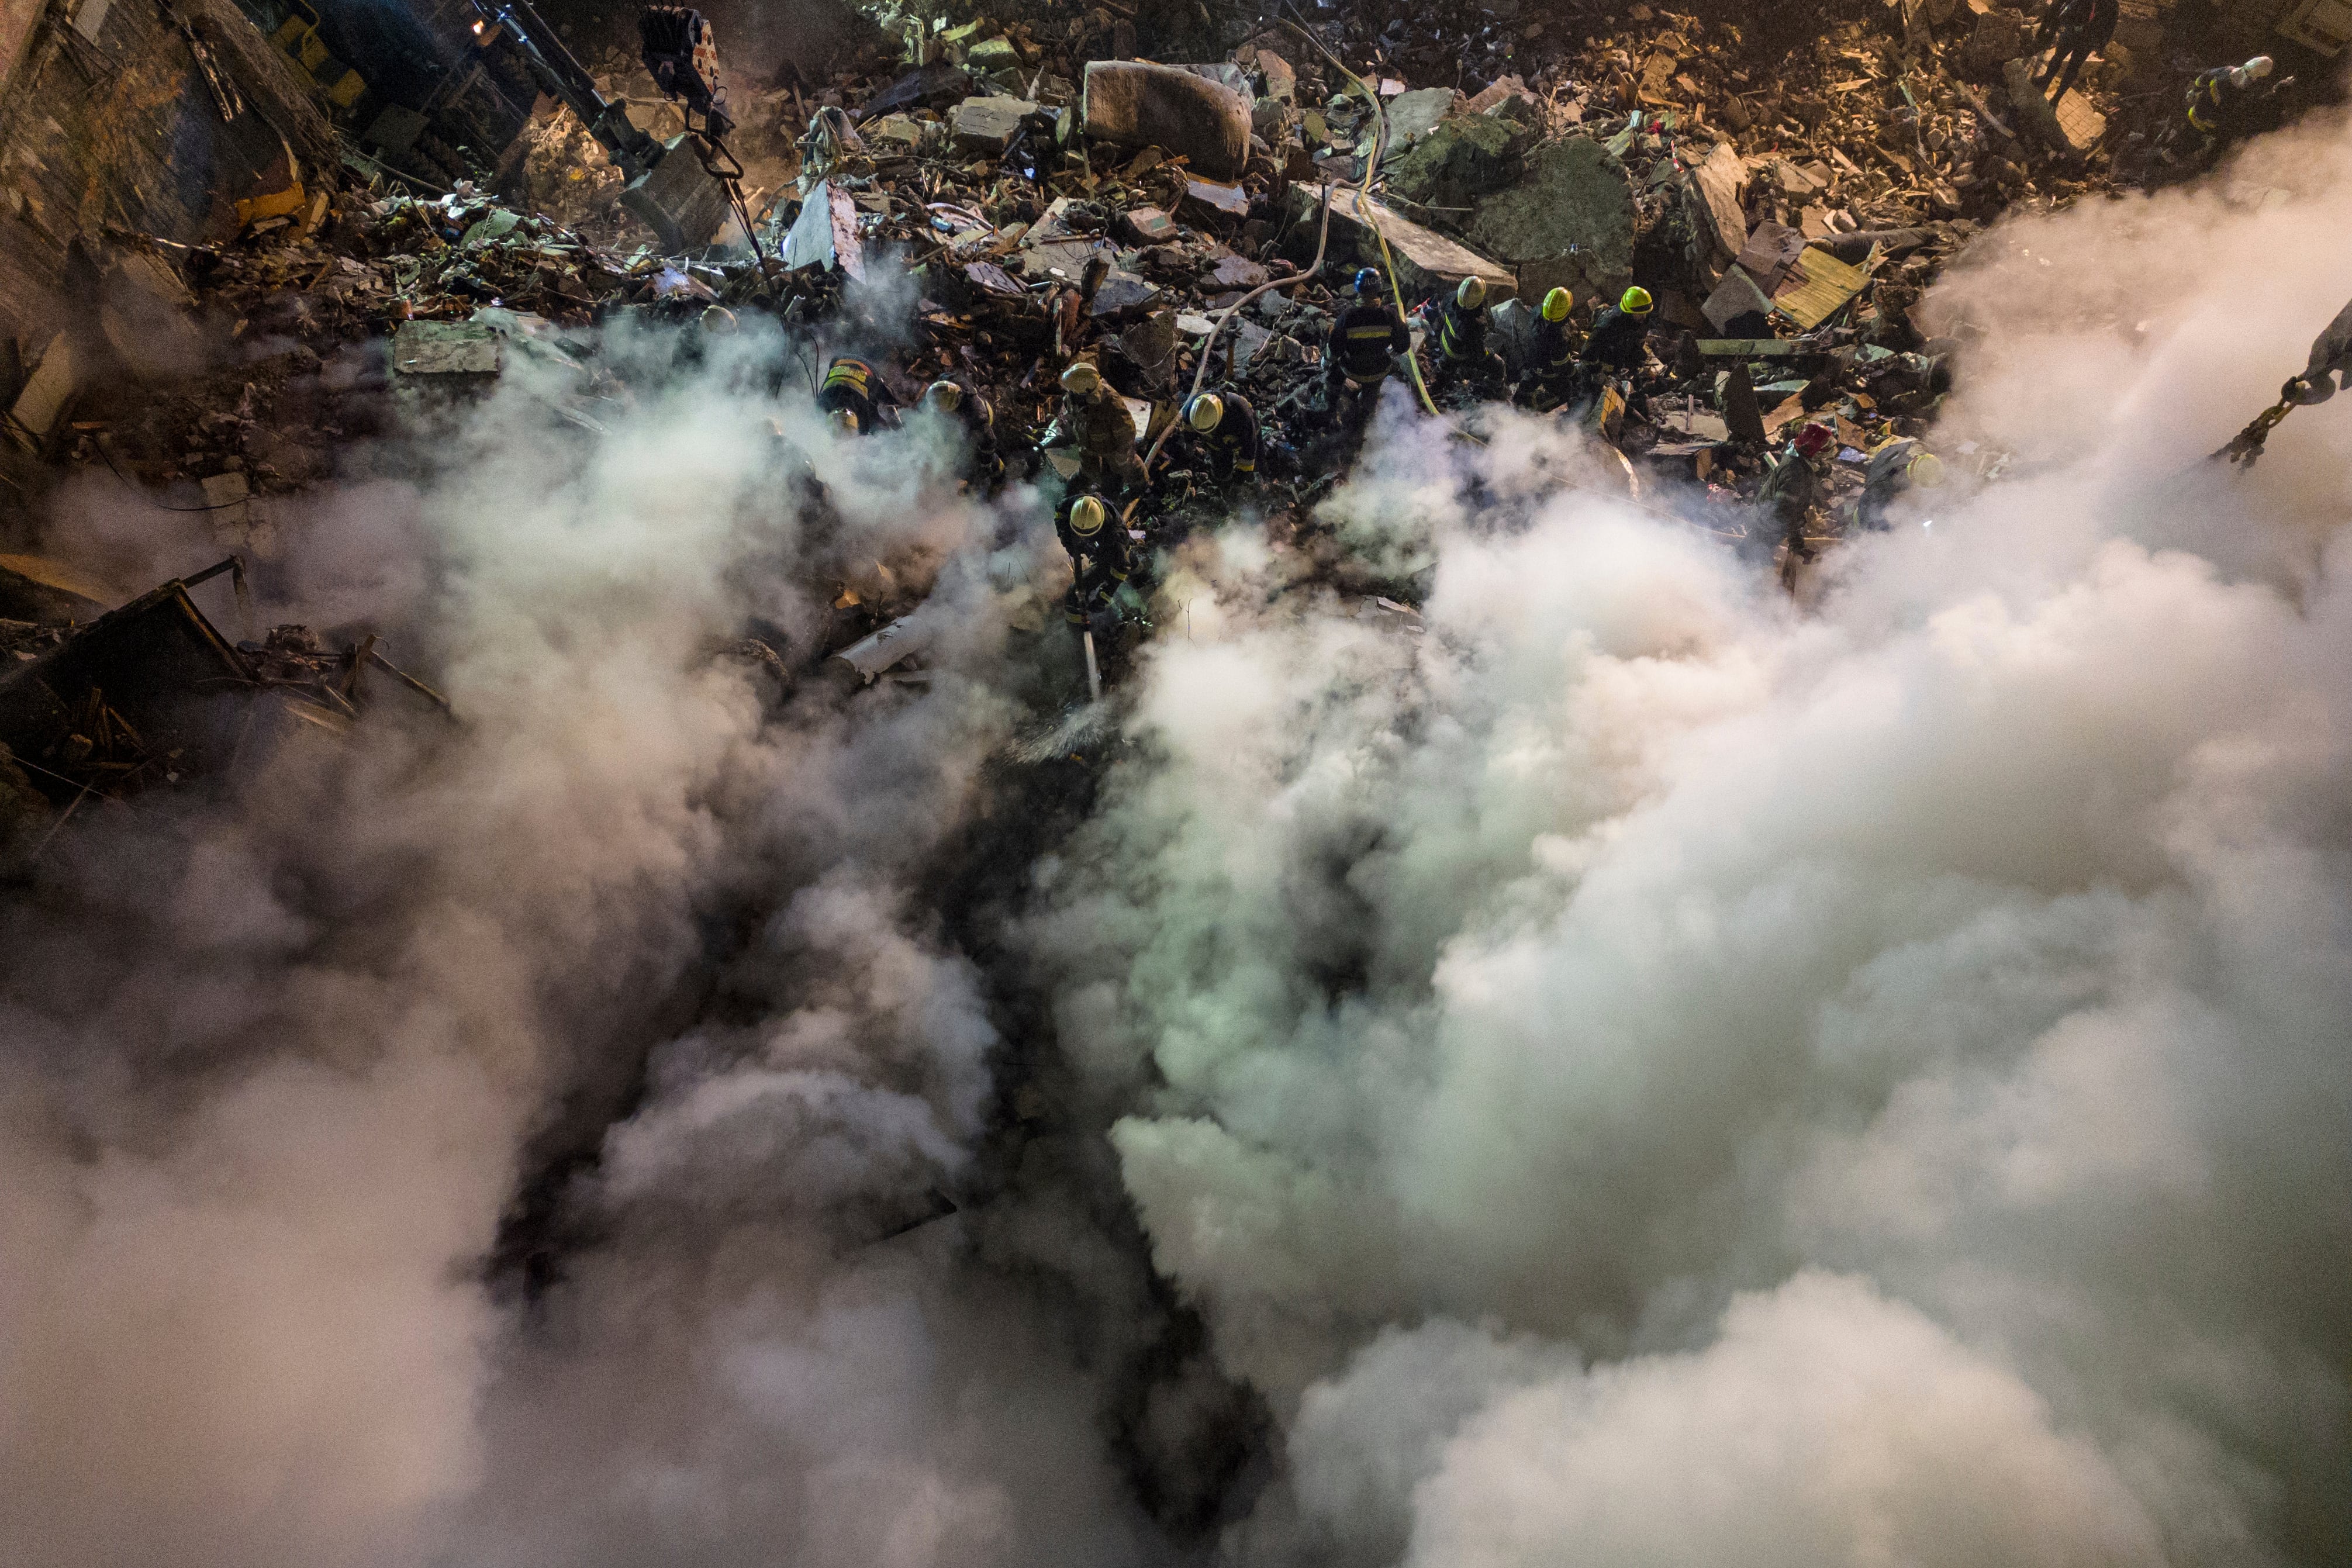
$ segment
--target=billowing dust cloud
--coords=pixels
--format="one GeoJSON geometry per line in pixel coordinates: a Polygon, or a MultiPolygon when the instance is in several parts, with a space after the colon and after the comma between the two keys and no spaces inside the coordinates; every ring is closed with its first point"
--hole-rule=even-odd
{"type": "Polygon", "coordinates": [[[1372,580],[1427,569],[1419,613],[1314,586],[1244,519],[1172,560],[1116,754],[1089,793],[1042,790],[1006,757],[1036,709],[1034,647],[1004,628],[1060,569],[1034,500],[960,500],[932,427],[845,446],[752,374],[756,341],[592,433],[557,421],[529,377],[416,450],[417,471],[327,501],[288,569],[307,605],[373,605],[462,710],[277,768],[204,807],[152,807],[74,837],[5,911],[0,1108],[0,1556],[34,1563],[566,1563],[2063,1564],[2319,1564],[2350,1552],[2352,1085],[2352,610],[2341,540],[2352,432],[2337,405],[2295,416],[2251,477],[2183,468],[2260,406],[2352,290],[2342,130],[2288,137],[2210,187],[2011,224],[1932,302],[1979,339],[1941,439],[2014,453],[2009,472],[1849,548],[1805,605],[1538,423],[1505,414],[1480,448],[1385,414],[1367,461],[1325,511],[1372,580]],[[834,702],[726,654],[747,620],[808,637],[832,588],[884,557],[920,563],[946,631],[930,683],[834,702]],[[802,460],[836,498],[838,527],[799,504],[802,460]]]}

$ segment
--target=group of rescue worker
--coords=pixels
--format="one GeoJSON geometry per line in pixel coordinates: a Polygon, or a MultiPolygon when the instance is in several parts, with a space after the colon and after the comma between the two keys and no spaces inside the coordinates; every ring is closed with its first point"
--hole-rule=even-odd
{"type": "MultiPolygon", "coordinates": [[[[1148,487],[1135,422],[1126,403],[1091,360],[1077,359],[1059,375],[1060,400],[1036,447],[1065,451],[1075,464],[1053,514],[1057,535],[1073,563],[1074,580],[1064,607],[1072,625],[1101,635],[1117,623],[1116,599],[1136,567],[1129,515],[1148,487]]],[[[1572,294],[1559,287],[1545,294],[1510,397],[1538,412],[1572,408],[1591,402],[1605,384],[1633,391],[1646,363],[1654,300],[1637,284],[1598,312],[1580,339],[1571,324],[1572,294]]],[[[1336,313],[1326,349],[1322,414],[1332,426],[1358,426],[1413,346],[1404,315],[1383,297],[1379,273],[1368,268],[1354,274],[1351,300],[1336,313]]],[[[1771,552],[1786,544],[1785,574],[1814,555],[1807,532],[1822,500],[1832,437],[1826,427],[1809,424],[1778,454],[1756,501],[1748,538],[1771,552]]],[[[1235,389],[1197,392],[1181,405],[1175,431],[1193,478],[1222,488],[1253,486],[1269,446],[1251,401],[1235,389]]],[[[1509,372],[1488,342],[1487,289],[1474,276],[1431,302],[1430,355],[1433,383],[1500,395],[1509,372]]],[[[993,409],[981,392],[944,377],[928,385],[919,403],[962,430],[971,482],[990,491],[1006,477],[1006,461],[993,409]]],[[[871,361],[843,353],[827,363],[816,402],[835,427],[849,436],[871,433],[902,405],[871,361]]],[[[1942,462],[1913,438],[1902,438],[1871,454],[1854,521],[1865,529],[1885,529],[1888,506],[1906,490],[1941,483],[1942,462]]]]}

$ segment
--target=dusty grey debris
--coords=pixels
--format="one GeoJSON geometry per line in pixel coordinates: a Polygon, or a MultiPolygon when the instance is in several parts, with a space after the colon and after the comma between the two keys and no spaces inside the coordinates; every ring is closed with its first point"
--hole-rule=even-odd
{"type": "Polygon", "coordinates": [[[1744,268],[1735,265],[1725,271],[1721,281],[1703,305],[1702,311],[1710,325],[1725,335],[1754,335],[1769,331],[1771,301],[1768,294],[1744,268]]]}
{"type": "Polygon", "coordinates": [[[1635,219],[1633,191],[1622,163],[1591,138],[1571,137],[1538,147],[1528,155],[1526,175],[1512,188],[1480,201],[1464,232],[1473,245],[1515,268],[1522,290],[1536,298],[1554,287],[1568,287],[1580,298],[1614,297],[1631,280],[1635,219]]]}
{"type": "Polygon", "coordinates": [[[1254,86],[1249,72],[1234,62],[1223,61],[1205,64],[1195,63],[1181,64],[1176,68],[1192,73],[1245,98],[1254,97],[1254,86]]]}
{"type": "Polygon", "coordinates": [[[1108,317],[1139,309],[1150,304],[1160,293],[1159,288],[1137,275],[1114,268],[1098,284],[1090,306],[1090,314],[1097,317],[1108,317]]]}
{"type": "Polygon", "coordinates": [[[1747,244],[1747,229],[1741,203],[1747,182],[1745,163],[1734,145],[1728,142],[1718,142],[1692,176],[1699,199],[1698,215],[1707,226],[1717,258],[1727,260],[1740,255],[1747,244]]]}
{"type": "Polygon", "coordinates": [[[394,339],[393,367],[398,374],[414,376],[457,374],[471,375],[496,375],[502,367],[503,337],[491,326],[471,322],[411,321],[403,324],[394,339]]]}
{"type": "Polygon", "coordinates": [[[1001,153],[1011,142],[1026,116],[1036,111],[1039,106],[1031,100],[998,96],[970,98],[956,106],[950,117],[950,132],[958,147],[971,153],[1001,153]]]}
{"type": "MultiPolygon", "coordinates": [[[[1519,285],[1511,269],[1451,238],[1408,220],[1391,208],[1351,189],[1339,189],[1331,195],[1329,255],[1361,265],[1380,265],[1382,259],[1375,234],[1386,239],[1401,284],[1409,292],[1426,293],[1475,275],[1503,293],[1517,292],[1519,285]]],[[[1311,243],[1319,216],[1320,195],[1315,191],[1297,187],[1293,198],[1297,207],[1295,231],[1311,243]]]]}
{"type": "Polygon", "coordinates": [[[1159,146],[1170,153],[1188,158],[1192,170],[1219,180],[1238,179],[1246,165],[1251,131],[1251,100],[1185,69],[1144,62],[1097,60],[1086,66],[1082,91],[1082,128],[1088,138],[1124,147],[1159,146]]]}
{"type": "Polygon", "coordinates": [[[828,182],[822,182],[810,193],[785,239],[782,258],[782,264],[793,270],[813,266],[838,269],[853,279],[863,279],[864,263],[856,202],[849,193],[836,189],[828,182]]]}
{"type": "Polygon", "coordinates": [[[1456,216],[1467,216],[1477,199],[1508,186],[1520,171],[1520,154],[1532,137],[1528,132],[1498,116],[1454,115],[1440,122],[1391,166],[1387,174],[1388,192],[1393,197],[1425,209],[1444,210],[1456,216]]]}
{"type": "MultiPolygon", "coordinates": [[[[1432,88],[1402,93],[1385,106],[1386,138],[1382,154],[1383,163],[1402,155],[1416,142],[1432,132],[1453,110],[1458,94],[1452,88],[1432,88]]],[[[1369,126],[1359,151],[1369,153],[1371,132],[1369,126]]]]}
{"type": "Polygon", "coordinates": [[[1132,237],[1141,244],[1153,245],[1168,243],[1179,237],[1181,231],[1167,213],[1155,206],[1141,206],[1130,209],[1124,215],[1126,226],[1132,237]]]}

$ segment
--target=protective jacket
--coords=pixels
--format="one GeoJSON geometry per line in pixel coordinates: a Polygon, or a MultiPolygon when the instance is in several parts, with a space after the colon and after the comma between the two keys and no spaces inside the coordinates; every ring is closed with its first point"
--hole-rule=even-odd
{"type": "Polygon", "coordinates": [[[1648,331],[1648,317],[1627,314],[1618,306],[1611,306],[1599,313],[1584,347],[1582,357],[1587,363],[1598,363],[1620,371],[1633,371],[1642,364],[1648,331]]]}
{"type": "Polygon", "coordinates": [[[1447,297],[1441,309],[1435,335],[1438,351],[1444,360],[1462,365],[1476,364],[1486,358],[1486,313],[1483,308],[1465,308],[1454,297],[1447,297]]]}
{"type": "Polygon", "coordinates": [[[1219,395],[1223,405],[1223,414],[1216,428],[1207,433],[1192,432],[1192,438],[1208,459],[1212,471],[1221,477],[1254,477],[1260,451],[1260,435],[1254,409],[1244,396],[1229,391],[1219,395]]]}
{"type": "Polygon", "coordinates": [[[829,364],[816,401],[820,409],[827,413],[848,411],[857,417],[860,434],[869,433],[876,427],[878,405],[896,405],[898,400],[868,363],[850,356],[837,356],[829,364]]]}
{"type": "Polygon", "coordinates": [[[1394,357],[1409,350],[1411,339],[1405,328],[1385,306],[1363,301],[1342,310],[1334,322],[1328,343],[1329,362],[1336,372],[1360,383],[1375,383],[1390,374],[1394,357]]]}
{"type": "Polygon", "coordinates": [[[1863,527],[1884,530],[1887,525],[1885,519],[1886,509],[1899,497],[1912,489],[1911,464],[1927,450],[1916,438],[1903,437],[1884,445],[1873,454],[1864,470],[1864,487],[1857,506],[1857,520],[1863,527]]]}
{"type": "Polygon", "coordinates": [[[1070,525],[1070,512],[1085,492],[1075,491],[1065,498],[1055,510],[1055,531],[1072,561],[1074,578],[1068,599],[1070,619],[1081,623],[1097,612],[1108,609],[1112,600],[1133,569],[1132,543],[1115,507],[1105,523],[1092,534],[1080,534],[1070,525]]]}

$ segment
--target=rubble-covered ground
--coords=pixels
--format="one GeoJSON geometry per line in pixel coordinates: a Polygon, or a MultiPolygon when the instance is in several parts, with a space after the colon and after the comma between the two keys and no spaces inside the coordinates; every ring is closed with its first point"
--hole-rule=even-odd
{"type": "MultiPolygon", "coordinates": [[[[87,308],[16,386],[0,482],[0,1558],[46,1563],[1014,1564],[2324,1564],[2352,1552],[2352,1315],[2346,1312],[2352,736],[2341,405],[2295,410],[2257,463],[2204,460],[2272,399],[2351,287],[2352,163],[2335,66],[2291,47],[2240,145],[2207,148],[2176,123],[2188,81],[2242,39],[2224,8],[2134,1],[2066,97],[2033,89],[2032,15],[1977,0],[1277,7],[916,0],[846,12],[823,73],[717,16],[746,231],[667,255],[576,114],[544,98],[516,148],[445,191],[362,154],[208,247],[92,223],[73,251],[87,308]],[[1150,472],[1114,503],[1136,570],[1082,638],[1055,511],[1080,474],[1061,376],[1095,365],[1150,472]],[[1638,363],[1542,384],[1537,309],[1564,288],[1572,346],[1633,287],[1655,300],[1638,363]],[[1407,318],[1413,353],[1364,409],[1331,405],[1333,323],[1366,301],[1407,318]],[[1258,473],[1225,481],[1181,416],[1196,388],[1247,398],[1265,446],[1258,473]],[[835,357],[861,357],[899,407],[846,435],[816,405],[835,357]],[[1447,367],[1437,318],[1465,279],[1486,286],[1491,367],[1447,367]],[[992,410],[999,474],[922,392],[945,378],[992,410]],[[1941,463],[1941,484],[1863,496],[1904,441],[1941,463]]],[[[548,5],[604,95],[660,140],[688,129],[635,55],[634,10],[548,5]]]]}

